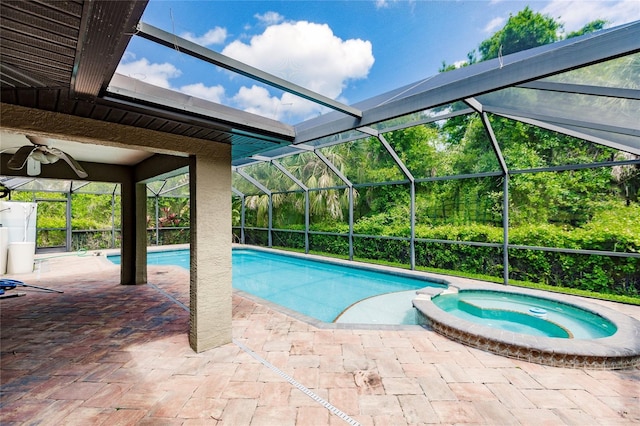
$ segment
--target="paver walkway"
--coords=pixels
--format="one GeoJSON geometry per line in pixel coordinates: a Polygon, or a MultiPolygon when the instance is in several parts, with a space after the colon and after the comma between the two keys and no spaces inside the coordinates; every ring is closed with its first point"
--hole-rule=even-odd
{"type": "MultiPolygon", "coordinates": [[[[13,277],[30,284],[62,290],[63,294],[20,288],[27,296],[1,300],[0,424],[81,425],[336,425],[347,424],[378,425],[430,424],[551,425],[611,425],[640,423],[640,370],[596,371],[554,368],[508,359],[463,346],[415,325],[383,330],[363,329],[320,329],[237,295],[233,296],[233,343],[197,355],[187,345],[189,272],[177,267],[150,266],[147,286],[119,286],[119,269],[98,257],[70,257],[53,258],[40,273],[13,277]]],[[[639,319],[640,307],[607,304],[639,319]]]]}

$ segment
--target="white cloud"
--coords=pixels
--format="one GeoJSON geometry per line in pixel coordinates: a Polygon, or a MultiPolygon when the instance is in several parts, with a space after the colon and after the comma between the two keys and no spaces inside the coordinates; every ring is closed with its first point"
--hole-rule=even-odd
{"type": "Polygon", "coordinates": [[[142,81],[159,87],[177,91],[199,98],[208,100],[219,103],[224,97],[224,88],[220,85],[208,87],[202,83],[198,83],[176,87],[172,86],[170,79],[176,78],[182,76],[182,71],[169,63],[150,63],[145,57],[135,61],[135,55],[129,52],[127,52],[118,66],[116,72],[142,81]]]}
{"type": "MultiPolygon", "coordinates": [[[[238,60],[334,99],[339,97],[349,80],[366,78],[374,62],[371,42],[358,39],[343,40],[335,36],[328,25],[300,21],[283,23],[268,27],[262,34],[252,37],[248,44],[236,40],[224,48],[222,53],[238,60]]],[[[255,86],[236,95],[238,102],[242,101],[245,110],[272,108],[266,115],[273,115],[277,104],[272,98],[258,92],[255,86]],[[247,94],[256,95],[253,101],[247,94]]],[[[291,109],[294,114],[312,113],[306,103],[296,99],[291,109]]],[[[316,112],[321,110],[322,106],[316,106],[316,112]]],[[[279,102],[287,103],[284,97],[279,102]]]]}
{"type": "Polygon", "coordinates": [[[249,112],[273,118],[277,107],[281,101],[276,97],[271,96],[266,88],[254,85],[249,88],[247,87],[241,87],[237,94],[231,99],[237,104],[239,108],[249,112]]]}
{"type": "Polygon", "coordinates": [[[211,29],[201,36],[197,36],[190,32],[188,32],[181,34],[181,37],[193,42],[202,46],[208,46],[216,44],[223,44],[227,36],[227,30],[220,27],[216,27],[211,29]]]}
{"type": "Polygon", "coordinates": [[[123,61],[131,58],[131,62],[121,62],[117,67],[116,72],[138,79],[150,84],[164,88],[170,88],[169,79],[178,77],[183,73],[171,63],[150,63],[145,57],[135,61],[135,56],[131,54],[123,56],[123,61]]]}
{"type": "Polygon", "coordinates": [[[218,103],[222,103],[221,102],[224,96],[225,91],[224,87],[218,85],[209,87],[204,85],[203,83],[192,84],[183,86],[178,89],[181,92],[198,98],[207,100],[218,103]]]}
{"type": "Polygon", "coordinates": [[[268,26],[278,24],[284,21],[284,17],[276,12],[271,11],[264,14],[255,14],[254,17],[263,24],[268,26]]]}
{"type": "Polygon", "coordinates": [[[544,7],[540,12],[551,16],[564,24],[566,32],[576,31],[580,29],[586,24],[597,19],[603,19],[609,22],[609,26],[616,26],[636,20],[640,17],[640,1],[636,0],[627,0],[611,1],[607,0],[595,1],[573,0],[569,1],[565,0],[552,0],[549,4],[544,7]]]}
{"type": "Polygon", "coordinates": [[[496,17],[491,20],[484,28],[484,32],[493,34],[495,32],[503,27],[506,21],[506,19],[502,17],[496,17]]]}
{"type": "Polygon", "coordinates": [[[383,9],[391,7],[393,4],[408,3],[412,8],[416,0],[376,0],[374,1],[375,5],[375,9],[383,9]]]}
{"type": "Polygon", "coordinates": [[[283,93],[282,97],[272,96],[266,88],[261,86],[253,85],[250,87],[241,87],[232,100],[237,107],[245,111],[263,116],[269,118],[279,120],[285,120],[292,115],[299,117],[303,120],[318,114],[319,112],[318,106],[313,102],[301,99],[289,93],[283,93]]]}

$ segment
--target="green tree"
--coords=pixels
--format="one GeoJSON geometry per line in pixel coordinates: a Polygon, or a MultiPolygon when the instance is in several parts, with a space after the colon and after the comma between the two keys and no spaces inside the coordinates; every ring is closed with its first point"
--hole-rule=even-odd
{"type": "Polygon", "coordinates": [[[599,19],[588,23],[584,27],[577,31],[571,32],[566,36],[567,39],[602,30],[609,21],[599,19]]]}
{"type": "Polygon", "coordinates": [[[562,33],[563,23],[551,17],[532,10],[528,6],[514,16],[510,16],[504,27],[489,38],[481,42],[478,48],[481,57],[478,58],[475,49],[467,54],[467,60],[456,64],[447,64],[444,60],[438,72],[449,71],[478,62],[496,58],[501,55],[505,55],[566,39],[575,37],[601,30],[609,23],[605,20],[599,19],[589,22],[579,30],[571,32],[563,37],[562,33]]]}
{"type": "Polygon", "coordinates": [[[514,16],[510,16],[505,26],[488,39],[480,43],[479,49],[482,61],[490,59],[496,58],[500,55],[506,55],[539,46],[560,40],[559,32],[564,26],[548,15],[544,15],[532,11],[528,6],[514,16]]]}

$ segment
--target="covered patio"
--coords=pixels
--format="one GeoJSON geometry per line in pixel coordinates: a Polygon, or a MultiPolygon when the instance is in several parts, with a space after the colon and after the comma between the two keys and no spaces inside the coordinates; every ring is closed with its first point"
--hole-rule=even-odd
{"type": "MultiPolygon", "coordinates": [[[[189,271],[173,266],[149,266],[147,286],[119,286],[118,267],[99,256],[69,256],[48,260],[48,271],[14,277],[34,285],[55,289],[65,293],[53,293],[29,288],[17,289],[27,295],[1,301],[2,341],[2,398],[0,414],[3,424],[161,424],[174,425],[207,424],[253,425],[424,424],[634,424],[640,421],[640,378],[638,370],[590,370],[549,367],[502,357],[465,346],[418,326],[318,328],[244,297],[233,295],[233,342],[202,353],[192,352],[188,340],[189,271]]],[[[591,300],[640,319],[640,307],[591,300]]]]}
{"type": "MultiPolygon", "coordinates": [[[[280,160],[302,152],[318,158],[341,179],[340,188],[349,192],[348,231],[348,256],[354,258],[354,230],[354,184],[325,157],[322,148],[370,137],[377,139],[402,174],[402,180],[382,183],[402,185],[409,189],[409,235],[400,238],[407,247],[409,268],[416,268],[416,244],[444,241],[416,237],[416,186],[441,180],[487,178],[502,182],[502,242],[482,245],[501,251],[504,283],[509,283],[509,250],[558,250],[554,248],[509,243],[509,181],[511,175],[533,171],[510,168],[490,120],[489,113],[570,136],[630,154],[630,159],[584,164],[572,164],[532,169],[537,172],[577,171],[584,168],[640,165],[640,130],[633,116],[638,110],[638,90],[631,83],[640,49],[639,21],[515,53],[434,76],[349,106],[218,53],[141,21],[147,1],[89,1],[61,5],[53,9],[26,2],[4,2],[2,6],[2,74],[1,170],[5,180],[28,175],[27,156],[20,167],[10,164],[16,154],[44,141],[76,159],[86,172],[82,177],[61,161],[40,168],[39,177],[118,183],[121,189],[122,259],[121,284],[146,284],[146,183],[189,172],[191,243],[191,346],[199,352],[230,342],[231,293],[232,194],[244,202],[246,194],[233,186],[233,172],[269,197],[269,220],[265,239],[271,247],[273,235],[271,196],[276,193],[247,172],[254,164],[263,163],[294,182],[306,201],[302,247],[309,252],[309,192],[314,190],[291,174],[280,160]],[[332,111],[293,125],[143,82],[115,71],[131,39],[140,38],[315,103],[332,111]],[[478,116],[489,141],[486,150],[494,153],[496,169],[461,175],[418,176],[406,166],[383,133],[470,115],[478,116]]],[[[563,250],[570,253],[639,259],[638,253],[612,250],[563,250]]],[[[240,223],[240,241],[245,242],[246,225],[240,223]]]]}
{"type": "MultiPolygon", "coordinates": [[[[510,173],[488,118],[488,112],[640,156],[640,128],[629,112],[638,111],[638,89],[602,86],[593,81],[554,80],[554,76],[622,58],[637,60],[640,50],[640,22],[636,22],[442,74],[353,105],[345,105],[216,54],[193,43],[140,22],[147,1],[87,1],[56,3],[56,13],[35,2],[2,2],[0,165],[3,178],[27,177],[27,170],[8,167],[13,155],[33,139],[54,141],[56,146],[76,158],[89,177],[81,178],[62,162],[41,167],[41,178],[118,183],[122,198],[122,266],[111,265],[103,256],[69,254],[50,261],[33,273],[10,277],[57,292],[29,288],[13,290],[26,295],[0,301],[2,330],[0,421],[4,424],[343,424],[623,424],[640,422],[640,370],[608,371],[554,368],[501,357],[461,345],[420,326],[366,327],[318,327],[276,310],[274,306],[233,292],[231,280],[232,218],[232,172],[251,178],[244,170],[259,162],[280,169],[279,159],[304,151],[322,159],[321,148],[370,136],[378,138],[404,173],[403,183],[415,191],[416,180],[384,140],[383,132],[473,113],[481,117],[500,168],[462,178],[490,176],[504,179],[504,194],[504,282],[508,281],[508,181],[510,173]],[[329,113],[294,126],[138,81],[114,72],[131,37],[141,37],[333,109],[329,113]],[[191,267],[147,266],[146,183],[189,172],[191,267]],[[558,96],[563,100],[554,112],[540,109],[558,96]]],[[[592,300],[639,319],[640,307],[592,300]]],[[[415,267],[415,235],[408,236],[410,265],[415,267]]],[[[596,255],[638,258],[638,253],[600,252],[596,255]]],[[[635,158],[596,166],[639,165],[635,158]]],[[[349,258],[353,258],[353,220],[349,232],[349,258]]],[[[414,234],[415,197],[412,193],[411,230],[414,234]]],[[[304,234],[308,252],[308,212],[304,234]]],[[[273,226],[266,229],[270,246],[273,226]]],[[[558,166],[556,170],[573,170],[571,166],[558,166]]]]}

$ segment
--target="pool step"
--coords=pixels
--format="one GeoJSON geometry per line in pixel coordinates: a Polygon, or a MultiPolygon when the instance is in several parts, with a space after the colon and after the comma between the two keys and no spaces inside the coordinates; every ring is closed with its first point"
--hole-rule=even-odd
{"type": "Polygon", "coordinates": [[[454,286],[449,286],[446,288],[430,287],[426,287],[416,291],[417,297],[415,298],[422,300],[428,300],[436,296],[441,294],[458,293],[458,288],[454,286]]]}

